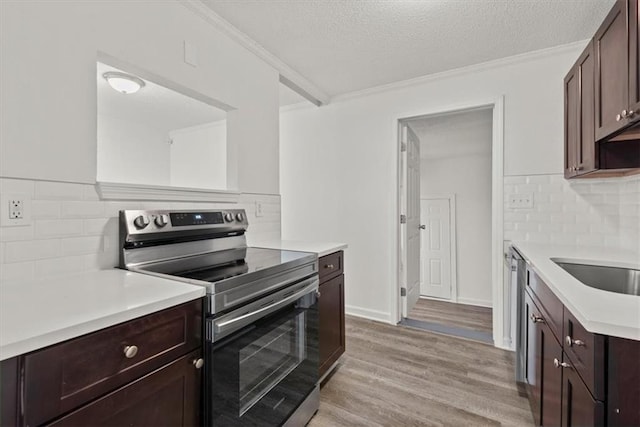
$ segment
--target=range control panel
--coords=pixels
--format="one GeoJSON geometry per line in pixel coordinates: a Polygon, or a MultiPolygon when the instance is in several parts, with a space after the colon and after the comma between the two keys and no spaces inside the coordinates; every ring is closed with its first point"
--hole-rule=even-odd
{"type": "Polygon", "coordinates": [[[121,232],[125,230],[127,235],[134,235],[154,233],[177,232],[191,230],[200,230],[204,233],[211,231],[245,231],[248,226],[245,210],[241,209],[229,209],[225,210],[186,210],[172,211],[158,210],[154,211],[132,210],[120,211],[120,224],[121,232]]]}

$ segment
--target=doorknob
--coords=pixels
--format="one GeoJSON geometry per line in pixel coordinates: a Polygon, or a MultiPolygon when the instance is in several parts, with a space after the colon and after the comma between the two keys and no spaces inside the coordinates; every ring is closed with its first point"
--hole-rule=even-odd
{"type": "Polygon", "coordinates": [[[419,229],[423,229],[422,230],[426,229],[426,225],[419,225],[419,229]]]}

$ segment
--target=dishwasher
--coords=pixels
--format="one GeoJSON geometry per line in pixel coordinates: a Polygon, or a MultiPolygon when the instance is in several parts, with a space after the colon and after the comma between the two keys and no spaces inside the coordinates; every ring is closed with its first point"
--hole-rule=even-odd
{"type": "Polygon", "coordinates": [[[515,368],[515,378],[518,383],[525,383],[526,343],[526,327],[527,325],[524,310],[524,295],[526,283],[526,262],[522,256],[513,245],[511,246],[509,252],[510,267],[509,284],[509,288],[513,294],[515,301],[515,312],[514,321],[516,344],[515,349],[516,353],[515,368]]]}

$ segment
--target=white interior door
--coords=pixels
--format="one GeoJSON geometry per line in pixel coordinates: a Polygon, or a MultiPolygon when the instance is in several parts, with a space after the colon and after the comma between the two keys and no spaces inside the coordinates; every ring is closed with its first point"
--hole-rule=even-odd
{"type": "Polygon", "coordinates": [[[403,125],[403,144],[406,148],[405,154],[406,162],[406,199],[405,208],[406,222],[404,226],[404,233],[406,245],[406,295],[403,299],[403,316],[406,317],[418,300],[420,295],[420,182],[420,144],[417,136],[407,125],[403,125]]]}
{"type": "Polygon", "coordinates": [[[451,299],[451,244],[450,203],[449,199],[421,199],[421,222],[424,226],[421,249],[421,280],[420,293],[425,296],[447,299],[451,299]]]}

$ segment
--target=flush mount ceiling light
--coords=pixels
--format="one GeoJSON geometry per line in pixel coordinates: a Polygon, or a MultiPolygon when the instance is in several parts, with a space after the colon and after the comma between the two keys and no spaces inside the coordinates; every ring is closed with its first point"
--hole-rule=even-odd
{"type": "Polygon", "coordinates": [[[141,79],[132,75],[120,72],[113,72],[106,72],[102,75],[107,81],[111,87],[115,90],[124,94],[132,94],[136,92],[145,86],[145,82],[141,79]]]}

